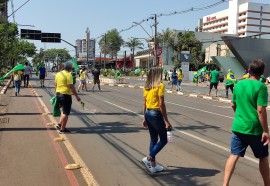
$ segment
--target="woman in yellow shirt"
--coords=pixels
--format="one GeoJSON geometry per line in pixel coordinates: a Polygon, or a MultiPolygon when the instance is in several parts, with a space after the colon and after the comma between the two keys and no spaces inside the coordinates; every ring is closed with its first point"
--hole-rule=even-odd
{"type": "Polygon", "coordinates": [[[13,72],[13,76],[15,91],[15,96],[17,96],[19,94],[21,85],[22,73],[23,75],[22,71],[15,71],[13,72]]]}
{"type": "Polygon", "coordinates": [[[145,85],[144,90],[144,107],[143,111],[144,115],[144,119],[141,125],[145,128],[148,128],[150,135],[151,139],[150,144],[150,152],[148,156],[143,158],[142,160],[148,167],[151,173],[153,173],[164,170],[162,166],[156,163],[156,156],[159,151],[167,144],[167,130],[171,130],[172,127],[168,119],[164,100],[165,88],[164,84],[161,82],[162,78],[162,69],[158,67],[152,67],[149,72],[145,85]],[[159,142],[158,140],[159,137],[159,142]]]}

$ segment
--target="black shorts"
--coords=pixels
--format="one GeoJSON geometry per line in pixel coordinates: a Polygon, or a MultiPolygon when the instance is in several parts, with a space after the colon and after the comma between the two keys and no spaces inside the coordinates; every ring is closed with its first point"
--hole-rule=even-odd
{"type": "Polygon", "coordinates": [[[217,89],[218,83],[210,83],[210,89],[214,88],[213,87],[213,85],[215,89],[217,89]]]}
{"type": "Polygon", "coordinates": [[[39,79],[45,79],[45,75],[41,75],[40,74],[39,79]]]}
{"type": "Polygon", "coordinates": [[[62,108],[62,110],[63,114],[68,115],[70,114],[72,102],[72,98],[71,95],[56,93],[56,96],[57,102],[62,108]]]}
{"type": "Polygon", "coordinates": [[[100,84],[100,80],[98,79],[94,79],[94,82],[92,83],[97,84],[99,85],[100,84]]]}

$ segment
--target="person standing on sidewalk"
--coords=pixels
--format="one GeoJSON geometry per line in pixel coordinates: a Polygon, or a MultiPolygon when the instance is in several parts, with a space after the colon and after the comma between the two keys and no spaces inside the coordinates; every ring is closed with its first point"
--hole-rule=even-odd
{"type": "Polygon", "coordinates": [[[234,84],[236,83],[236,79],[234,77],[234,73],[230,70],[232,69],[228,69],[228,73],[226,77],[225,87],[226,91],[226,98],[228,98],[228,94],[229,88],[233,94],[234,84]]]}
{"type": "Polygon", "coordinates": [[[86,76],[89,80],[89,77],[84,66],[83,66],[79,75],[80,83],[77,90],[78,90],[79,93],[81,87],[83,91],[85,87],[85,91],[87,91],[87,87],[86,76]]]}
{"type": "Polygon", "coordinates": [[[269,171],[268,151],[269,137],[269,133],[266,108],[268,104],[268,93],[267,86],[263,83],[259,81],[260,77],[263,73],[265,68],[265,64],[260,60],[256,59],[249,66],[250,78],[243,81],[238,82],[235,87],[232,100],[232,107],[235,113],[234,120],[232,126],[231,149],[231,154],[228,159],[225,168],[225,170],[223,186],[228,186],[232,175],[239,157],[244,157],[245,153],[247,147],[250,146],[252,150],[255,157],[259,159],[259,169],[263,179],[265,186],[270,186],[269,171]]]}
{"type": "Polygon", "coordinates": [[[219,72],[215,69],[211,71],[210,74],[210,84],[208,97],[209,95],[210,97],[211,91],[213,87],[213,85],[216,91],[216,96],[217,98],[218,88],[219,76],[219,72]]]}
{"type": "Polygon", "coordinates": [[[31,75],[32,78],[31,68],[28,63],[29,62],[26,62],[24,68],[24,87],[28,87],[29,83],[29,79],[31,75]]]}
{"type": "Polygon", "coordinates": [[[100,91],[101,91],[100,85],[100,81],[99,77],[100,75],[100,71],[96,68],[92,71],[93,79],[93,85],[92,89],[93,93],[94,91],[95,84],[97,84],[100,91]]]}
{"type": "Polygon", "coordinates": [[[151,139],[150,144],[150,152],[148,156],[143,158],[142,161],[150,167],[150,172],[153,173],[164,170],[162,166],[156,163],[156,156],[161,149],[167,144],[167,129],[171,130],[172,127],[168,119],[167,114],[164,98],[165,92],[165,86],[162,82],[162,69],[158,67],[152,67],[147,78],[144,89],[144,108],[143,106],[144,119],[141,125],[145,128],[148,128],[151,139]],[[159,137],[159,142],[157,141],[159,137]]]}
{"type": "Polygon", "coordinates": [[[47,78],[47,72],[45,67],[44,64],[41,64],[40,68],[39,69],[39,76],[41,87],[44,87],[45,77],[46,76],[47,78]]]}
{"type": "Polygon", "coordinates": [[[178,91],[180,92],[182,90],[181,86],[182,80],[184,76],[184,74],[181,68],[180,68],[177,73],[177,77],[178,77],[177,83],[178,91]]]}
{"type": "Polygon", "coordinates": [[[62,112],[61,114],[59,123],[57,127],[60,129],[60,133],[67,133],[70,131],[66,129],[66,126],[71,109],[72,101],[72,94],[76,97],[77,101],[81,101],[80,97],[79,97],[73,84],[73,81],[71,73],[73,65],[72,62],[67,62],[65,63],[64,64],[64,70],[61,71],[56,74],[55,79],[55,86],[57,102],[59,103],[62,108],[62,112]]]}

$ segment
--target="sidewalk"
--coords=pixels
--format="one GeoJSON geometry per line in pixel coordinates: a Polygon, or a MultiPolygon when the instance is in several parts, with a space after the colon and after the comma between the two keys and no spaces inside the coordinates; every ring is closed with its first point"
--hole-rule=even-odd
{"type": "Polygon", "coordinates": [[[66,158],[63,152],[65,147],[53,140],[55,137],[59,137],[54,127],[48,127],[47,123],[49,122],[48,116],[43,115],[44,109],[39,102],[37,97],[33,92],[33,88],[22,88],[19,96],[14,96],[14,92],[12,88],[8,88],[6,94],[0,94],[0,110],[2,111],[0,117],[9,119],[9,121],[0,123],[0,178],[1,182],[0,185],[16,186],[18,185],[22,186],[37,185],[41,186],[56,185],[80,185],[74,174],[79,174],[78,170],[66,170],[65,167],[70,161],[72,164],[72,159],[68,156],[66,158]]]}

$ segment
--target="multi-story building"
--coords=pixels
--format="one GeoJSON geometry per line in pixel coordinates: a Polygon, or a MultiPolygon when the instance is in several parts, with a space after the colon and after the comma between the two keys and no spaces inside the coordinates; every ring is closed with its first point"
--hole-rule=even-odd
{"type": "Polygon", "coordinates": [[[270,4],[265,4],[250,2],[247,0],[229,0],[229,8],[203,17],[199,22],[198,30],[204,32],[208,32],[226,34],[234,34],[243,37],[257,35],[263,34],[260,36],[263,38],[270,38],[270,4]]]}
{"type": "Polygon", "coordinates": [[[86,62],[87,61],[93,61],[95,58],[95,43],[96,43],[95,39],[90,39],[90,33],[88,29],[87,28],[86,35],[85,39],[78,39],[76,40],[77,52],[78,56],[81,60],[86,62]],[[88,40],[88,45],[87,43],[88,40]]]}

